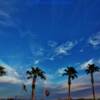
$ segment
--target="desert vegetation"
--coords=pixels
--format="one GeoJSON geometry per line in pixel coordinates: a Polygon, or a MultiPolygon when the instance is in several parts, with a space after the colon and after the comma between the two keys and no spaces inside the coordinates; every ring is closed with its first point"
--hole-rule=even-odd
{"type": "MultiPolygon", "coordinates": [[[[32,99],[30,100],[36,100],[35,95],[36,97],[35,90],[37,78],[39,78],[43,80],[46,80],[46,74],[43,70],[38,67],[31,67],[30,70],[28,70],[26,71],[27,79],[31,79],[32,81],[32,85],[30,86],[32,86],[31,90],[32,88],[32,92],[31,95],[32,93],[31,97],[32,99]]],[[[65,100],[72,100],[73,97],[71,95],[71,85],[73,85],[72,82],[73,79],[78,78],[78,74],[77,70],[73,67],[71,66],[69,66],[65,68],[62,75],[65,76],[67,77],[65,78],[69,81],[66,81],[69,83],[65,83],[68,85],[68,90],[66,90],[66,96],[65,100]],[[67,94],[68,91],[68,96],[67,94]]],[[[95,94],[95,90],[94,77],[94,73],[100,71],[100,68],[94,64],[88,64],[88,65],[84,72],[87,74],[89,74],[91,79],[90,81],[91,85],[91,89],[93,97],[92,99],[87,99],[90,100],[97,100],[95,94]]],[[[4,67],[2,66],[0,66],[0,77],[1,77],[5,75],[6,75],[6,71],[4,67]]],[[[23,89],[26,93],[27,92],[27,88],[25,84],[23,84],[23,89]]],[[[45,92],[46,95],[44,96],[49,96],[49,92],[47,89],[45,92]]],[[[80,100],[86,100],[82,98],[79,98],[81,99],[77,99],[80,100]]],[[[11,99],[7,99],[10,100],[14,100],[12,97],[11,99]]],[[[58,98],[60,99],[58,100],[64,100],[62,99],[58,98]]]]}

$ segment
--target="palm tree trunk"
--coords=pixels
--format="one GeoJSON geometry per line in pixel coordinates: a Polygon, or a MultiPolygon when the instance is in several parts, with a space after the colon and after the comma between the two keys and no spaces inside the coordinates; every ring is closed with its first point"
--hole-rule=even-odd
{"type": "Polygon", "coordinates": [[[91,78],[92,88],[93,96],[93,100],[95,100],[95,94],[94,83],[93,73],[91,73],[91,78]]]}
{"type": "Polygon", "coordinates": [[[32,81],[32,100],[35,100],[35,88],[36,78],[34,77],[32,81]]]}
{"type": "Polygon", "coordinates": [[[71,86],[71,80],[69,75],[68,80],[68,100],[71,100],[71,90],[70,92],[71,86]]]}
{"type": "Polygon", "coordinates": [[[35,91],[36,90],[32,89],[32,100],[35,100],[35,91]]]}

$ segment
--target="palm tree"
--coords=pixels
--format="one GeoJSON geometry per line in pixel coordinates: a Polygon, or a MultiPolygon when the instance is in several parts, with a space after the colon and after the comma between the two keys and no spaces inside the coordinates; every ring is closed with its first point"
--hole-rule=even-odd
{"type": "Polygon", "coordinates": [[[2,76],[6,75],[6,72],[4,67],[0,65],[0,76],[2,76]]]}
{"type": "Polygon", "coordinates": [[[90,74],[91,78],[92,89],[93,95],[93,100],[95,100],[95,96],[94,83],[94,79],[93,74],[96,72],[100,71],[100,68],[98,67],[94,64],[88,64],[87,68],[88,67],[85,71],[87,74],[90,74]]]}
{"type": "Polygon", "coordinates": [[[71,67],[67,67],[64,71],[63,76],[66,76],[64,75],[68,76],[68,100],[71,100],[71,78],[72,80],[76,78],[77,78],[77,70],[76,72],[75,68],[71,67]]]}
{"type": "Polygon", "coordinates": [[[43,74],[46,73],[39,68],[37,66],[36,68],[32,67],[31,70],[29,70],[26,72],[28,76],[27,78],[30,79],[32,79],[32,100],[35,100],[35,89],[36,83],[36,79],[39,77],[44,80],[46,79],[45,75],[43,74]]]}
{"type": "Polygon", "coordinates": [[[22,84],[22,89],[26,92],[27,92],[27,88],[25,84],[22,84]]]}

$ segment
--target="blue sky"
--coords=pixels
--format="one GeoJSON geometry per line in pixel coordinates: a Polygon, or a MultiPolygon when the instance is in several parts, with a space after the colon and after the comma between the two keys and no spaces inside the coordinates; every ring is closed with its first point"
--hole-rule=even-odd
{"type": "MultiPolygon", "coordinates": [[[[99,67],[100,63],[100,9],[100,0],[0,0],[0,56],[0,64],[5,66],[9,72],[7,75],[0,79],[1,83],[5,83],[5,87],[0,86],[0,96],[16,95],[16,93],[22,90],[19,87],[19,91],[17,91],[13,88],[9,89],[10,85],[11,86],[16,88],[25,82],[29,85],[31,81],[27,81],[25,72],[32,66],[38,66],[43,69],[47,74],[48,78],[47,83],[47,87],[54,93],[53,97],[57,98],[58,94],[64,95],[66,92],[65,88],[67,80],[60,75],[66,66],[71,65],[75,67],[78,70],[80,77],[73,82],[74,86],[73,87],[73,96],[79,91],[83,92],[89,89],[90,85],[89,84],[89,77],[85,76],[84,69],[88,63],[96,63],[99,67]],[[5,91],[10,91],[9,94],[5,91]],[[2,93],[4,90],[5,94],[2,93]],[[81,87],[84,86],[84,88],[81,87]],[[59,94],[58,92],[59,89],[59,94]]],[[[95,73],[96,80],[96,87],[100,87],[99,82],[100,84],[100,79],[96,76],[100,74],[100,73],[95,73]]],[[[86,96],[88,97],[92,95],[89,91],[86,96]]],[[[100,91],[96,89],[97,95],[99,95],[100,91]]],[[[39,89],[40,91],[42,86],[37,89],[39,96],[39,89]]],[[[80,97],[83,95],[80,93],[80,97]]],[[[43,81],[42,84],[43,86],[43,81]]]]}

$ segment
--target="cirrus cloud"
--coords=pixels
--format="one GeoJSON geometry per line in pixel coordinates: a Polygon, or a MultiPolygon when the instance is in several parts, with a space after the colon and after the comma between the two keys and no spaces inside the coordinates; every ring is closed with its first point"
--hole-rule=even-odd
{"type": "Polygon", "coordinates": [[[20,76],[16,70],[5,63],[1,60],[0,61],[0,65],[4,67],[6,72],[6,75],[1,77],[0,78],[0,82],[3,83],[1,82],[6,83],[17,84],[22,83],[22,79],[21,81],[20,76]]]}
{"type": "Polygon", "coordinates": [[[100,32],[97,33],[91,37],[89,38],[88,43],[94,47],[99,46],[100,44],[100,32]]]}
{"type": "Polygon", "coordinates": [[[55,50],[56,55],[69,55],[69,51],[72,50],[77,43],[77,41],[73,42],[72,41],[68,41],[56,47],[55,50]]]}

